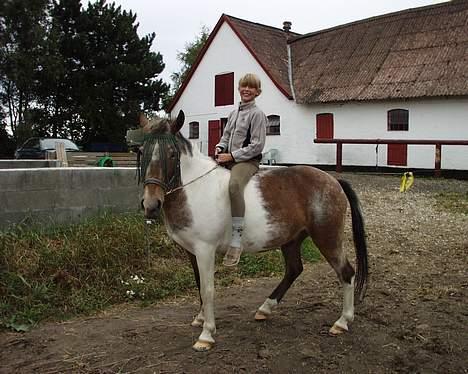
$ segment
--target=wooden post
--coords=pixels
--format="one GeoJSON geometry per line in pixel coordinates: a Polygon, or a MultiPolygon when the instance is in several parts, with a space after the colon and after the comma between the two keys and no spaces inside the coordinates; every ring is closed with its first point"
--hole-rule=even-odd
{"type": "Polygon", "coordinates": [[[341,173],[342,171],[342,147],[343,143],[341,142],[337,142],[336,155],[336,171],[337,173],[341,173]]]}
{"type": "Polygon", "coordinates": [[[56,153],[56,157],[59,162],[61,167],[68,167],[68,162],[66,153],[64,145],[62,142],[56,142],[55,145],[56,153]]]}
{"type": "Polygon", "coordinates": [[[435,149],[435,177],[441,177],[441,144],[439,143],[437,143],[435,149]]]}

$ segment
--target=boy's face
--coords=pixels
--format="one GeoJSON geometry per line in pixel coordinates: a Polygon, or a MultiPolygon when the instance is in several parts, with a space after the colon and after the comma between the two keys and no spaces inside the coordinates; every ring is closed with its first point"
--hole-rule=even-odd
{"type": "Polygon", "coordinates": [[[247,86],[240,86],[239,88],[239,92],[241,100],[244,103],[250,102],[254,100],[259,94],[257,88],[255,88],[247,86]]]}

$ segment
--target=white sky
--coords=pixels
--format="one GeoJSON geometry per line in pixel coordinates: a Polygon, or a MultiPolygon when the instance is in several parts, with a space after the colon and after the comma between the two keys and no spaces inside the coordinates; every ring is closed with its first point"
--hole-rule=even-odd
{"type": "MultiPolygon", "coordinates": [[[[312,32],[354,21],[391,12],[444,2],[440,0],[329,0],[325,1],[303,0],[270,0],[266,1],[254,0],[194,0],[190,1],[158,0],[106,0],[110,3],[114,2],[123,9],[130,10],[137,14],[138,30],[140,36],[155,32],[156,36],[152,49],[161,53],[166,66],[161,76],[165,82],[171,83],[170,74],[180,70],[180,65],[176,58],[177,53],[184,50],[185,44],[194,40],[201,30],[202,26],[206,26],[211,31],[223,13],[250,21],[280,28],[285,20],[292,22],[292,31],[303,34],[312,32]]],[[[83,0],[84,6],[89,1],[83,0]]]]}

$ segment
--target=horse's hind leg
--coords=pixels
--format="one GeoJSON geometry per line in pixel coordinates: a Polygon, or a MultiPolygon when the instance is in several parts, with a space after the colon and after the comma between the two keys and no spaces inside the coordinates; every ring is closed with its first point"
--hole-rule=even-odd
{"type": "Polygon", "coordinates": [[[200,292],[200,276],[198,267],[195,255],[187,251],[194,273],[195,280],[199,291],[200,303],[200,309],[198,314],[194,319],[191,324],[192,326],[197,327],[202,327],[203,325],[204,319],[203,308],[203,304],[200,292]]]}
{"type": "Polygon", "coordinates": [[[285,260],[285,275],[280,283],[262,305],[258,310],[254,318],[259,321],[267,319],[271,313],[273,308],[278,304],[297,277],[301,274],[303,267],[301,257],[301,244],[307,234],[301,234],[297,238],[281,247],[282,254],[285,260]]]}
{"type": "Polygon", "coordinates": [[[322,232],[322,233],[313,237],[314,242],[317,246],[322,254],[326,259],[335,271],[343,288],[343,307],[341,316],[330,329],[329,332],[334,335],[340,334],[348,330],[348,323],[353,321],[354,317],[354,279],[355,271],[347,259],[344,251],[342,247],[341,233],[336,231],[336,235],[331,235],[330,231],[326,234],[322,232]]]}

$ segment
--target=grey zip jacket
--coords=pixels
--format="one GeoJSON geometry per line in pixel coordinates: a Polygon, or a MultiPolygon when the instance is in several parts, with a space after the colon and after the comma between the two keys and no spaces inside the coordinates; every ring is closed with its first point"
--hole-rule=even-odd
{"type": "Polygon", "coordinates": [[[256,158],[261,159],[261,155],[265,145],[267,118],[265,114],[256,106],[255,101],[245,103],[240,103],[238,108],[230,113],[222,136],[219,143],[216,146],[224,152],[230,152],[235,162],[247,161],[256,158]]]}

